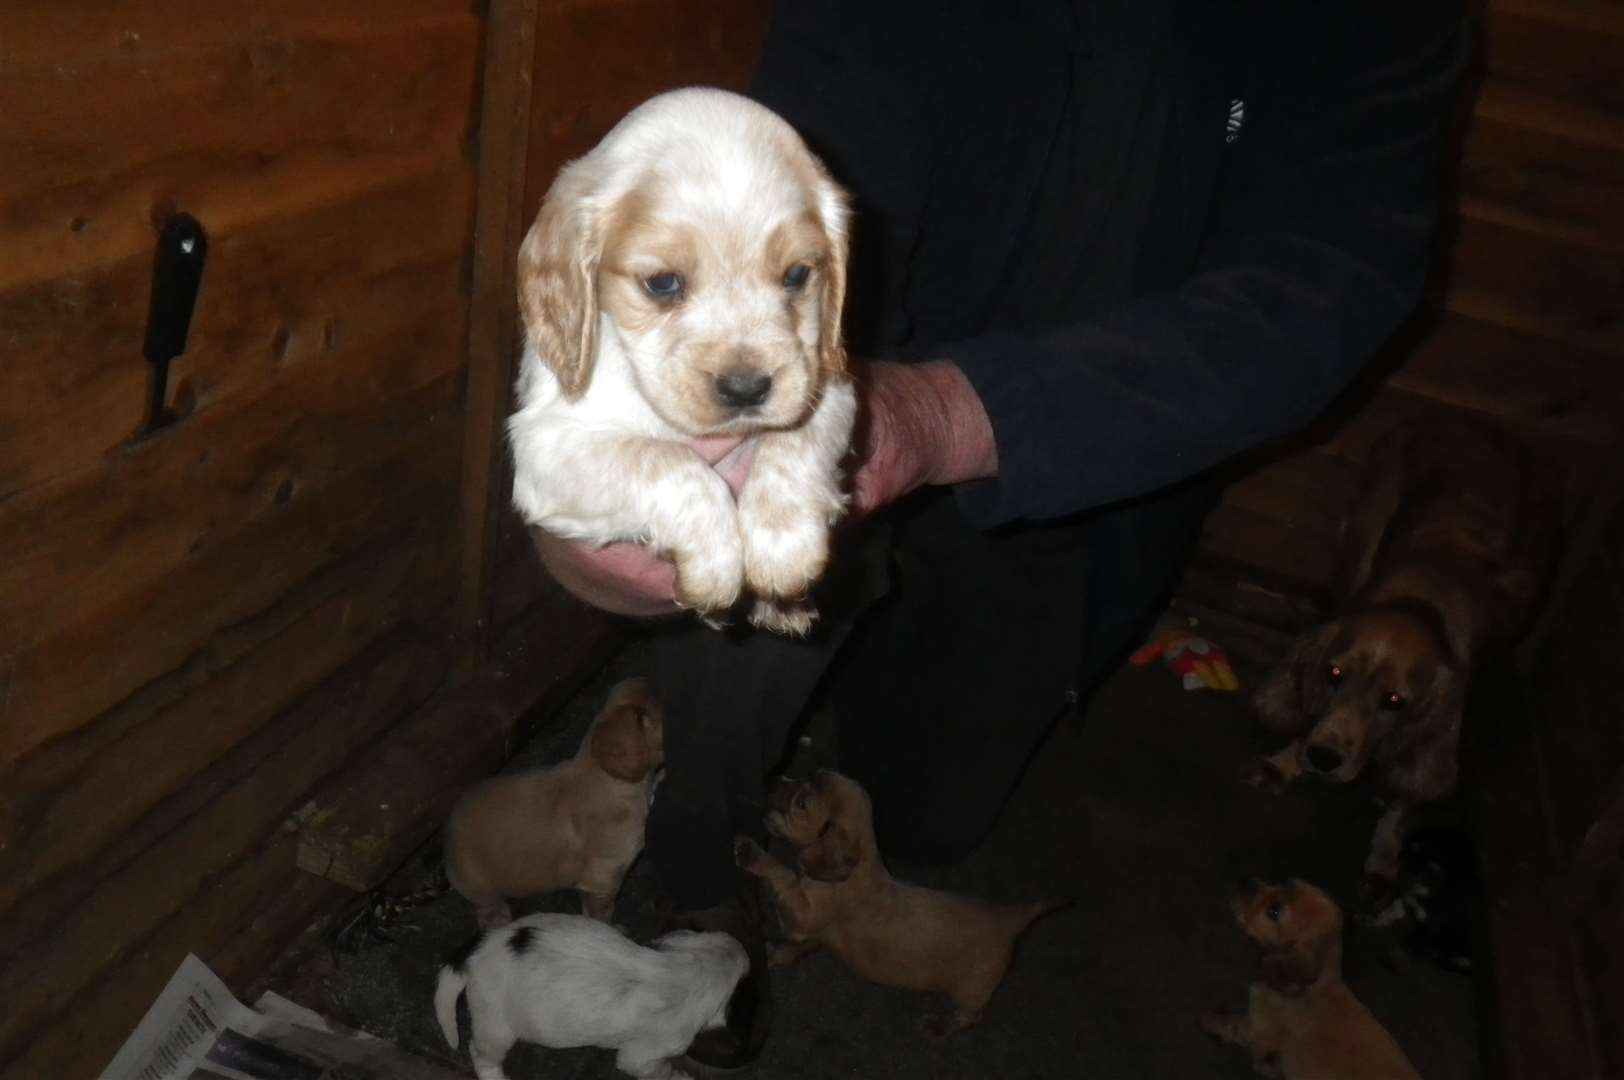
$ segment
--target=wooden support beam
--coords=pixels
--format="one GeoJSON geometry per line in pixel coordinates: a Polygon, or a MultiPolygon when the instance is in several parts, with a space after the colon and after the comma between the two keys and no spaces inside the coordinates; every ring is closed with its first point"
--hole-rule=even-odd
{"type": "Polygon", "coordinates": [[[488,635],[500,513],[507,501],[502,482],[505,472],[504,428],[518,342],[518,318],[514,276],[517,251],[523,229],[524,175],[530,136],[531,87],[539,0],[491,0],[486,21],[484,76],[478,149],[479,157],[468,353],[469,357],[460,504],[461,554],[459,563],[461,586],[455,610],[455,630],[479,652],[488,635]]]}

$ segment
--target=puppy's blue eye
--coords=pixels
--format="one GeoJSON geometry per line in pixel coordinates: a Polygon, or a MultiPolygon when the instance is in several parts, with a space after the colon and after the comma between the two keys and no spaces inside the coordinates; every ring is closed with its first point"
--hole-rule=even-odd
{"type": "Polygon", "coordinates": [[[803,262],[792,266],[784,273],[783,284],[786,289],[793,290],[799,290],[807,284],[811,271],[811,267],[803,262]]]}
{"type": "Polygon", "coordinates": [[[680,298],[684,289],[684,281],[680,274],[674,272],[666,271],[646,277],[642,283],[645,290],[653,298],[665,301],[670,301],[680,298]]]}
{"type": "Polygon", "coordinates": [[[1342,681],[1343,675],[1343,671],[1339,665],[1332,664],[1327,673],[1327,680],[1330,685],[1334,687],[1342,681]]]}

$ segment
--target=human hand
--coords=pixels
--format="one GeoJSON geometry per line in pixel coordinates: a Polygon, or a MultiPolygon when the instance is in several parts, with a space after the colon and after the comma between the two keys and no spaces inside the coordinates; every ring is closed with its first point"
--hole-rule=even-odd
{"type": "Polygon", "coordinates": [[[995,476],[998,469],[996,444],[990,422],[972,385],[956,366],[943,360],[911,365],[876,360],[857,369],[861,409],[856,442],[857,469],[853,477],[853,513],[870,513],[925,485],[948,485],[995,476]]]}

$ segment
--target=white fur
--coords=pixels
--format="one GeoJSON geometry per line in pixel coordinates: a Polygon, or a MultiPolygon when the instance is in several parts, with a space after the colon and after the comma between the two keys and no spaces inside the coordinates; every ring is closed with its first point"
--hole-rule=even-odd
{"type": "Polygon", "coordinates": [[[451,1047],[460,1045],[455,1001],[466,992],[470,1016],[470,1053],[478,1080],[506,1080],[502,1062],[516,1041],[529,1041],[552,1049],[591,1046],[617,1050],[617,1068],[643,1080],[683,1080],[687,1076],[671,1065],[699,1032],[723,1025],[732,991],[749,966],[743,946],[726,933],[679,931],[658,938],[651,948],[639,946],[605,924],[583,916],[545,913],[530,916],[486,934],[459,971],[449,964],[440,970],[435,996],[436,1017],[451,1047]],[[528,933],[532,941],[517,955],[511,946],[515,933],[528,933]]]}
{"type": "MultiPolygon", "coordinates": [[[[820,222],[843,282],[847,220],[845,198],[787,124],[760,105],[724,91],[688,89],[659,96],[632,112],[586,157],[566,167],[548,199],[574,199],[569,214],[552,218],[601,240],[603,222],[621,199],[656,192],[652,213],[660,222],[698,237],[700,272],[679,310],[622,327],[608,310],[595,310],[597,347],[584,393],[570,401],[530,326],[517,385],[518,407],[508,424],[515,464],[514,504],[527,523],[564,538],[596,542],[637,541],[676,563],[679,601],[708,614],[727,611],[747,588],[757,596],[751,621],[781,632],[805,633],[813,613],[800,601],[827,563],[829,529],[844,510],[840,469],[855,423],[856,397],[849,377],[815,378],[820,350],[840,346],[821,340],[821,319],[786,315],[786,292],[763,250],[774,229],[811,211],[820,222]],[[684,410],[677,382],[713,376],[718,349],[774,358],[784,389],[757,411],[703,422],[684,410]],[[742,436],[755,442],[751,474],[737,501],[721,476],[682,441],[702,434],[742,436]]],[[[654,276],[668,267],[635,251],[621,253],[617,273],[654,276]]],[[[585,257],[582,271],[599,278],[601,250],[585,257]]],[[[526,244],[539,243],[546,208],[526,244]]]]}

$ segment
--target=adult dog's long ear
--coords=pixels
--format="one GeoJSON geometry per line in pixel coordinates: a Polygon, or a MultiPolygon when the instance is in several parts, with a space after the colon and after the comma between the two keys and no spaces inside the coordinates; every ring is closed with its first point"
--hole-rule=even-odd
{"type": "Polygon", "coordinates": [[[1329,652],[1336,633],[1336,623],[1331,623],[1300,635],[1283,659],[1279,661],[1253,695],[1251,705],[1256,718],[1267,727],[1282,734],[1295,735],[1307,730],[1317,719],[1324,706],[1329,652]]]}
{"type": "Polygon", "coordinates": [[[842,318],[846,292],[850,242],[850,212],[848,195],[829,175],[819,162],[816,166],[816,182],[818,213],[829,244],[827,260],[822,273],[821,322],[819,333],[819,362],[825,378],[842,376],[848,369],[842,330],[842,318]]]}
{"type": "Polygon", "coordinates": [[[558,378],[565,400],[577,400],[589,384],[597,348],[599,311],[596,282],[604,244],[601,210],[593,196],[595,166],[590,159],[580,159],[566,166],[555,179],[520,249],[517,268],[518,299],[526,333],[540,359],[558,378]]]}
{"type": "Polygon", "coordinates": [[[1424,693],[1411,702],[1395,728],[1378,746],[1378,757],[1383,763],[1383,781],[1393,796],[1415,802],[1427,802],[1444,798],[1453,793],[1457,784],[1460,735],[1469,675],[1454,663],[1441,663],[1424,693]]]}
{"type": "Polygon", "coordinates": [[[861,861],[861,848],[856,838],[848,831],[831,821],[825,828],[817,840],[800,851],[797,866],[806,877],[822,882],[837,883],[849,879],[861,861]]]}

